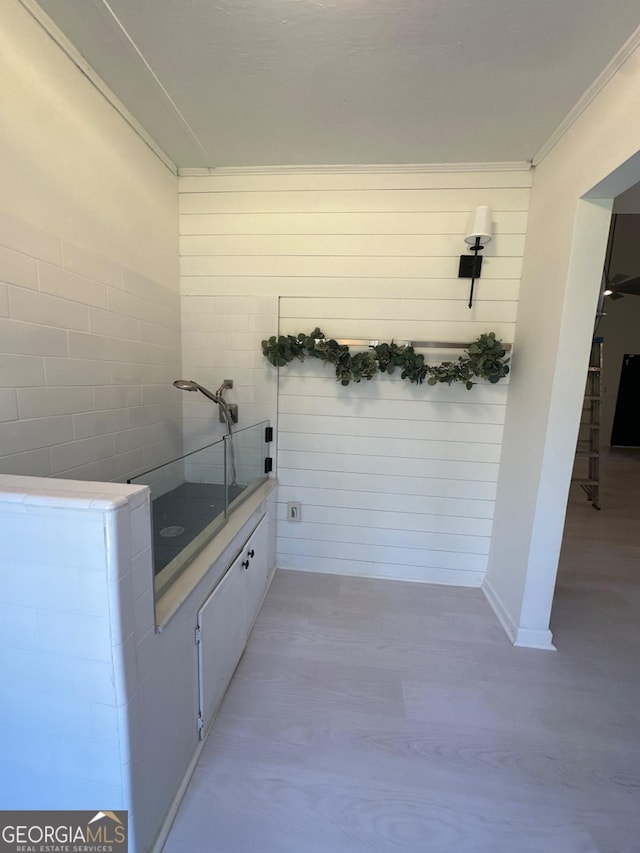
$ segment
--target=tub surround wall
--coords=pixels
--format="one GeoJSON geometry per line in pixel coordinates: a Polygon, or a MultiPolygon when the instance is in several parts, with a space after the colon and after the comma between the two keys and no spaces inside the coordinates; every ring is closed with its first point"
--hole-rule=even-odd
{"type": "Polygon", "coordinates": [[[185,783],[199,749],[197,726],[198,700],[197,650],[195,643],[196,614],[265,513],[269,530],[268,563],[272,574],[275,558],[274,493],[265,487],[259,497],[236,514],[222,538],[209,544],[166,602],[161,601],[161,632],[155,630],[149,494],[145,487],[0,475],[0,535],[3,545],[3,582],[0,588],[0,678],[5,690],[0,712],[0,769],[3,809],[128,809],[132,853],[150,850],[185,783]]]}
{"type": "Polygon", "coordinates": [[[181,401],[171,382],[180,372],[179,298],[175,293],[137,273],[60,240],[55,241],[6,216],[9,228],[0,230],[0,252],[0,331],[0,472],[92,480],[122,480],[181,454],[181,401]],[[55,246],[55,263],[47,250],[55,246]]]}
{"type": "MultiPolygon", "coordinates": [[[[234,388],[224,392],[225,400],[239,404],[239,421],[236,428],[240,429],[265,420],[275,424],[277,411],[277,377],[275,372],[262,356],[260,341],[274,333],[278,325],[278,300],[276,295],[258,296],[223,296],[191,294],[187,292],[182,297],[182,371],[184,378],[193,379],[215,392],[225,378],[234,379],[234,388]]],[[[185,452],[198,449],[223,436],[226,430],[225,425],[219,422],[218,407],[199,393],[182,392],[184,417],[184,438],[185,452]]],[[[220,461],[216,458],[211,465],[218,467],[220,461]]],[[[219,474],[212,471],[213,481],[219,474]]],[[[242,465],[241,454],[237,462],[242,465]]]]}
{"type": "Polygon", "coordinates": [[[0,473],[121,481],[143,469],[181,454],[181,400],[171,383],[180,370],[180,332],[177,263],[177,179],[148,148],[18,2],[4,0],[0,38],[0,75],[3,81],[3,130],[0,136],[0,272],[0,473]]]}
{"type": "MultiPolygon", "coordinates": [[[[177,293],[177,179],[44,30],[18,0],[3,0],[0,39],[0,75],[3,81],[3,124],[0,139],[0,172],[3,187],[0,209],[51,238],[51,262],[58,259],[56,241],[58,237],[139,273],[177,293]]],[[[31,254],[29,241],[21,251],[31,254]]]]}
{"type": "MultiPolygon", "coordinates": [[[[252,371],[243,380],[278,412],[278,563],[280,567],[472,585],[480,584],[486,572],[508,385],[479,386],[470,392],[460,388],[417,388],[386,376],[348,388],[338,388],[329,368],[310,361],[276,370],[261,355],[260,340],[270,334],[309,331],[318,323],[329,336],[380,339],[473,340],[479,333],[493,329],[507,341],[513,341],[531,176],[530,171],[479,167],[474,171],[331,170],[229,173],[180,177],[184,363],[220,381],[237,355],[226,350],[238,339],[252,371]],[[472,310],[467,307],[470,280],[456,278],[470,213],[480,204],[492,205],[496,239],[488,246],[472,310]],[[286,522],[286,502],[302,503],[302,523],[286,522]]],[[[186,401],[185,432],[201,440],[208,413],[205,401],[186,401]]],[[[450,351],[438,354],[440,360],[457,356],[450,351]]]]}

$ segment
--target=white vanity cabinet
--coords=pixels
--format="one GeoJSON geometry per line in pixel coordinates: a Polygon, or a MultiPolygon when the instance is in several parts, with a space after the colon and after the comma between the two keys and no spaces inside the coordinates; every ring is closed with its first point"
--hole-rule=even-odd
{"type": "Polygon", "coordinates": [[[234,561],[197,613],[196,640],[198,653],[199,695],[199,710],[198,725],[200,737],[204,737],[212,723],[244,649],[250,632],[266,592],[271,575],[268,556],[268,519],[264,515],[234,561]]]}

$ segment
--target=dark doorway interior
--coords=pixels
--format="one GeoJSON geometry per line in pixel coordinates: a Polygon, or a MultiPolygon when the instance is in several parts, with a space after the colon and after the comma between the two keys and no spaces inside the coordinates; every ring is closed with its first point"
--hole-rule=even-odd
{"type": "Polygon", "coordinates": [[[614,418],[611,436],[611,446],[633,447],[640,446],[640,355],[626,353],[623,357],[614,418]]]}

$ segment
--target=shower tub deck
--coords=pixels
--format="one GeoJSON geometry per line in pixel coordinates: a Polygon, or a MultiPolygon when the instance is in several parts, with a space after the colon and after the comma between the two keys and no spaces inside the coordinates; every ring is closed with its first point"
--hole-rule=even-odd
{"type": "Polygon", "coordinates": [[[148,471],[127,481],[131,484],[146,485],[151,489],[153,557],[156,599],[160,598],[185,570],[191,561],[218,533],[238,506],[266,480],[265,467],[270,429],[267,421],[237,430],[213,443],[148,471]]]}
{"type": "Polygon", "coordinates": [[[211,524],[224,515],[227,509],[227,495],[230,505],[245,491],[246,487],[241,485],[231,485],[227,490],[223,484],[185,482],[168,492],[154,499],[152,507],[154,574],[158,574],[181,553],[185,546],[194,540],[211,524]]]}

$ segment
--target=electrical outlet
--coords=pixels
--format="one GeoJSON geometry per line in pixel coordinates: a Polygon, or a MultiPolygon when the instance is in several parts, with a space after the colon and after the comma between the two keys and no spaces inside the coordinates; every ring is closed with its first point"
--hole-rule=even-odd
{"type": "Polygon", "coordinates": [[[290,521],[299,522],[301,519],[301,506],[300,502],[287,502],[287,520],[290,521]]]}

